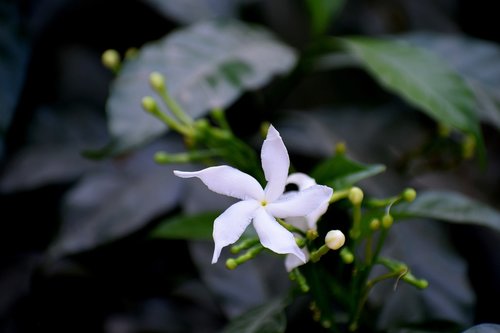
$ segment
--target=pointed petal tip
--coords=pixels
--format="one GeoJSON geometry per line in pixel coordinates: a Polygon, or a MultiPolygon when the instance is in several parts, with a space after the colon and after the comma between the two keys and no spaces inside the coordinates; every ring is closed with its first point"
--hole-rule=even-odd
{"type": "Polygon", "coordinates": [[[267,138],[278,137],[280,136],[279,132],[276,129],[272,124],[270,124],[268,129],[267,138]]]}
{"type": "Polygon", "coordinates": [[[217,263],[219,256],[220,256],[221,248],[217,247],[215,247],[211,263],[213,264],[217,263]]]}
{"type": "Polygon", "coordinates": [[[174,175],[176,175],[178,177],[184,178],[188,178],[193,177],[195,172],[190,172],[175,170],[173,170],[174,175]]]}

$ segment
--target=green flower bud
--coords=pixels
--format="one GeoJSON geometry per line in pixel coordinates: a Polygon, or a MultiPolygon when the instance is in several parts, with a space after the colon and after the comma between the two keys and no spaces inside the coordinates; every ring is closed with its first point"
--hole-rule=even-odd
{"type": "Polygon", "coordinates": [[[335,146],[335,153],[341,155],[345,154],[346,150],[347,150],[345,142],[338,142],[335,146]]]}
{"type": "Polygon", "coordinates": [[[150,84],[156,91],[161,92],[165,90],[166,89],[165,80],[164,76],[161,73],[157,72],[152,72],[149,77],[150,84]]]}
{"type": "Polygon", "coordinates": [[[417,194],[416,191],[412,188],[409,188],[405,189],[402,195],[403,199],[408,202],[411,202],[415,200],[417,194]]]}
{"type": "Polygon", "coordinates": [[[387,214],[388,215],[384,215],[382,219],[382,226],[387,229],[391,227],[393,223],[393,217],[391,215],[387,214]]]}
{"type": "Polygon", "coordinates": [[[464,140],[462,144],[462,155],[464,159],[470,159],[474,156],[476,148],[476,139],[475,137],[471,135],[467,135],[464,140]]]}
{"type": "Polygon", "coordinates": [[[226,267],[231,270],[234,270],[238,265],[237,261],[233,258],[228,258],[230,259],[227,259],[226,263],[226,267]]]}
{"type": "Polygon", "coordinates": [[[325,243],[327,247],[333,250],[337,250],[343,246],[345,242],[345,235],[339,230],[331,230],[326,234],[325,239],[325,243]]]}
{"type": "Polygon", "coordinates": [[[351,202],[353,205],[357,205],[361,204],[362,201],[364,196],[363,191],[358,187],[352,187],[349,192],[348,197],[348,198],[351,202]]]}
{"type": "Polygon", "coordinates": [[[156,101],[151,96],[147,96],[142,99],[142,107],[148,112],[152,113],[156,113],[158,109],[158,107],[156,101]]]}
{"type": "Polygon", "coordinates": [[[372,231],[375,231],[379,229],[381,224],[380,220],[377,218],[375,218],[371,220],[369,226],[372,231]]]}
{"type": "Polygon", "coordinates": [[[105,67],[114,71],[118,70],[119,67],[121,62],[121,58],[119,54],[116,50],[112,49],[108,49],[102,54],[101,59],[102,62],[105,67]]]}
{"type": "Polygon", "coordinates": [[[351,264],[354,260],[354,256],[352,252],[346,247],[344,247],[340,252],[340,256],[342,260],[345,264],[351,264]]]}
{"type": "Polygon", "coordinates": [[[319,236],[317,230],[313,229],[308,229],[306,233],[306,236],[308,240],[313,240],[317,238],[319,236]]]}

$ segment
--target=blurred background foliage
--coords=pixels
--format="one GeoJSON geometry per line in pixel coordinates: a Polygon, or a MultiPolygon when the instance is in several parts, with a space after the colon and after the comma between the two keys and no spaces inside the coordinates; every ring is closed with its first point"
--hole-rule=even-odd
{"type": "MultiPolygon", "coordinates": [[[[478,323],[500,323],[497,302],[500,297],[499,216],[500,152],[498,148],[500,121],[500,36],[493,2],[457,0],[358,0],[338,1],[184,0],[102,1],[52,0],[0,1],[0,249],[0,332],[219,332],[230,320],[261,304],[274,299],[264,311],[252,310],[255,317],[274,318],[267,327],[269,332],[322,331],[307,311],[308,299],[300,298],[286,310],[286,329],[279,298],[289,285],[281,257],[263,256],[230,272],[222,265],[210,265],[212,242],[201,232],[188,241],[150,236],[163,220],[184,212],[192,214],[226,208],[229,202],[208,194],[204,188],[182,182],[172,175],[173,166],[159,166],[152,161],[156,151],[184,152],[182,139],[174,133],[167,133],[160,123],[146,117],[140,107],[140,98],[152,93],[145,79],[156,66],[180,59],[193,69],[232,51],[248,57],[251,70],[235,62],[223,68],[224,78],[233,78],[237,84],[224,86],[215,94],[189,96],[187,86],[198,92],[206,89],[194,72],[170,67],[166,79],[178,101],[188,104],[193,116],[205,114],[208,107],[223,106],[237,136],[260,147],[259,123],[270,120],[281,132],[296,169],[308,172],[322,159],[333,155],[335,143],[346,142],[349,156],[364,163],[386,165],[386,172],[363,181],[365,192],[375,196],[393,195],[405,187],[459,192],[475,201],[450,194],[448,213],[426,215],[435,218],[395,224],[385,251],[409,264],[414,272],[430,281],[430,287],[422,292],[401,284],[395,293],[391,282],[374,290],[370,298],[374,327],[381,331],[418,331],[421,327],[438,332],[459,331],[478,323]],[[452,116],[418,113],[420,106],[383,79],[384,69],[369,61],[359,65],[367,51],[351,39],[346,47],[359,58],[319,56],[312,44],[325,34],[340,37],[350,35],[379,36],[401,39],[437,55],[463,78],[477,99],[474,116],[480,118],[486,153],[486,163],[463,159],[463,136],[457,132],[446,135],[433,118],[480,137],[473,121],[453,122],[452,116]],[[117,78],[101,64],[101,54],[110,47],[125,55],[126,50],[146,45],[138,56],[145,61],[126,64],[117,78]],[[212,19],[229,19],[247,23],[235,29],[219,30],[212,19]],[[438,223],[434,220],[451,220],[458,206],[473,212],[457,224],[438,223]],[[246,52],[251,43],[257,44],[257,54],[246,52]]],[[[341,220],[342,211],[329,211],[328,219],[341,220]]],[[[227,331],[242,331],[241,326],[228,326],[227,331]]],[[[414,206],[413,217],[424,216],[414,206]]],[[[220,72],[214,71],[211,79],[218,80],[220,72]]],[[[421,58],[412,58],[417,67],[421,58]]],[[[430,73],[442,70],[437,65],[430,73]]]]}

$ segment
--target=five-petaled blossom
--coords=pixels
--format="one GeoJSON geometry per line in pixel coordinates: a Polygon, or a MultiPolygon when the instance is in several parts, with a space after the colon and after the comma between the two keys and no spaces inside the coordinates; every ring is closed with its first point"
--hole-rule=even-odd
{"type": "MultiPolygon", "coordinates": [[[[317,223],[319,219],[328,209],[330,197],[325,197],[316,209],[304,216],[292,217],[286,219],[286,222],[306,232],[308,230],[317,230],[317,223]]],[[[293,184],[297,185],[299,191],[303,191],[311,187],[316,186],[316,181],[309,176],[303,173],[292,173],[287,179],[287,184],[293,184]]],[[[298,266],[302,265],[304,262],[298,260],[296,256],[287,255],[285,262],[286,271],[290,271],[298,266]]],[[[309,252],[306,247],[302,249],[307,261],[309,258],[309,252]]],[[[287,192],[286,195],[294,195],[295,192],[287,192]]]]}
{"type": "Polygon", "coordinates": [[[283,254],[292,254],[299,258],[302,262],[306,262],[306,257],[297,244],[293,234],[280,224],[275,218],[285,218],[308,215],[315,212],[332,194],[332,189],[326,186],[316,185],[289,195],[283,195],[287,180],[290,162],[287,150],[278,131],[271,125],[262,146],[261,155],[262,166],[267,183],[264,189],[255,178],[235,168],[225,165],[207,168],[199,171],[193,172],[174,171],[175,175],[184,178],[197,177],[211,190],[217,193],[237,198],[241,200],[228,208],[214,221],[213,235],[215,246],[212,263],[217,262],[222,248],[237,241],[252,221],[262,245],[276,253],[283,254]]]}

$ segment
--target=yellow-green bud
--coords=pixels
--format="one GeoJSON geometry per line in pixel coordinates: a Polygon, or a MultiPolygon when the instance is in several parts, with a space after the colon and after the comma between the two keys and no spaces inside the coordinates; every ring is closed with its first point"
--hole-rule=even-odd
{"type": "Polygon", "coordinates": [[[112,70],[117,70],[120,65],[121,59],[120,55],[119,54],[116,50],[112,49],[108,49],[102,54],[101,59],[102,62],[105,67],[108,68],[112,70]]]}
{"type": "Polygon", "coordinates": [[[138,54],[138,49],[133,47],[128,49],[127,49],[125,53],[125,59],[129,60],[132,59],[136,58],[138,54]]]}
{"type": "Polygon", "coordinates": [[[339,230],[331,230],[326,234],[325,239],[325,243],[327,247],[333,250],[337,250],[343,246],[345,242],[345,235],[339,230]]]}
{"type": "Polygon", "coordinates": [[[227,259],[226,263],[226,267],[231,270],[234,270],[238,265],[237,261],[233,258],[228,258],[230,259],[227,259]]]}
{"type": "Polygon", "coordinates": [[[319,236],[317,230],[313,229],[308,229],[306,233],[306,237],[308,240],[312,240],[316,239],[319,236]]]}
{"type": "Polygon", "coordinates": [[[381,224],[379,219],[377,218],[375,218],[371,220],[369,226],[371,230],[375,231],[379,229],[381,224]]]}
{"type": "Polygon", "coordinates": [[[345,154],[346,150],[347,150],[345,142],[340,142],[335,145],[335,153],[340,155],[345,154]]]}
{"type": "Polygon", "coordinates": [[[464,159],[471,159],[474,155],[476,148],[476,139],[475,137],[471,135],[467,135],[465,138],[464,142],[462,144],[462,155],[464,159]]]}
{"type": "Polygon", "coordinates": [[[163,75],[161,73],[157,72],[152,72],[149,77],[149,80],[151,85],[155,90],[160,92],[165,90],[166,85],[165,84],[165,79],[163,75]]]}
{"type": "Polygon", "coordinates": [[[393,217],[391,215],[387,214],[388,215],[384,215],[382,219],[382,226],[387,229],[391,227],[393,223],[393,217]]]}
{"type": "Polygon", "coordinates": [[[353,205],[357,205],[361,204],[362,201],[364,196],[363,191],[358,187],[352,187],[349,192],[348,197],[348,198],[351,202],[353,205]]]}
{"type": "Polygon", "coordinates": [[[344,247],[340,252],[340,256],[342,260],[345,264],[351,264],[354,260],[354,256],[352,252],[346,247],[344,247]]]}
{"type": "Polygon", "coordinates": [[[142,106],[147,112],[154,113],[157,111],[157,105],[155,99],[150,96],[145,96],[142,100],[142,106]]]}
{"type": "Polygon", "coordinates": [[[408,202],[413,202],[411,201],[415,200],[417,194],[415,190],[412,188],[408,188],[406,189],[405,189],[402,196],[404,200],[408,202]]]}

